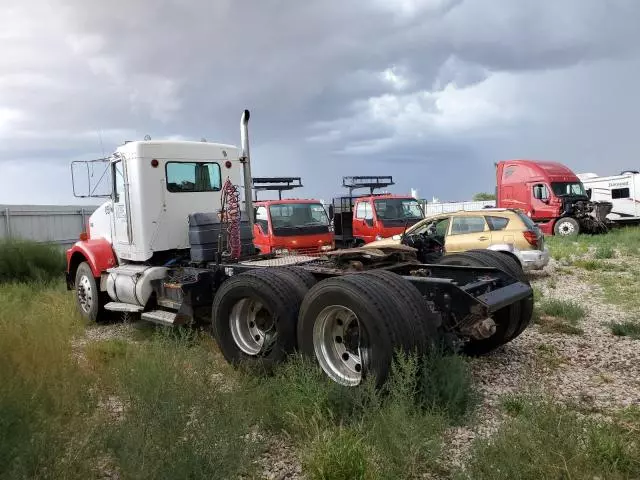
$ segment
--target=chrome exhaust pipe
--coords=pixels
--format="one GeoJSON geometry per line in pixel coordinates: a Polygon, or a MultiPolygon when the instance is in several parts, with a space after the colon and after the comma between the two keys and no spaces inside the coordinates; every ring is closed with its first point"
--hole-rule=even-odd
{"type": "Polygon", "coordinates": [[[248,124],[250,116],[250,111],[245,109],[242,115],[240,124],[241,130],[241,150],[240,161],[243,166],[244,187],[245,205],[246,213],[249,223],[250,230],[253,234],[254,220],[254,209],[253,204],[252,181],[250,155],[248,124]]]}

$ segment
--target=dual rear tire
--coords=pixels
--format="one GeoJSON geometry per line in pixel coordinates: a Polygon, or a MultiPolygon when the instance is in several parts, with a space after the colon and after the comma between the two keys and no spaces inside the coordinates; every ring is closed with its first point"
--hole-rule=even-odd
{"type": "Polygon", "coordinates": [[[215,297],[213,307],[213,333],[225,358],[232,364],[244,364],[254,369],[269,371],[297,349],[305,356],[316,358],[320,366],[333,381],[346,386],[359,385],[365,377],[374,377],[376,384],[381,385],[387,379],[394,356],[399,351],[425,353],[437,342],[440,317],[428,310],[418,290],[398,275],[388,272],[368,272],[330,278],[317,282],[309,272],[294,267],[259,270],[239,274],[224,282],[215,297]]]}
{"type": "MultiPolygon", "coordinates": [[[[328,377],[341,385],[357,386],[367,377],[373,377],[378,387],[386,381],[395,357],[398,352],[425,354],[444,341],[441,316],[429,309],[422,295],[414,285],[391,271],[377,270],[328,278],[318,282],[311,273],[295,266],[252,270],[235,276],[225,281],[216,294],[213,306],[213,331],[223,356],[232,364],[246,364],[253,369],[270,370],[297,350],[307,357],[315,358],[328,377]]],[[[485,339],[468,341],[463,348],[464,353],[472,355],[485,354],[516,338],[530,323],[533,307],[533,295],[497,311],[493,317],[496,324],[496,333],[485,339]]],[[[530,285],[518,261],[502,253],[485,250],[474,250],[444,257],[440,264],[496,268],[524,283],[530,285]]]]}

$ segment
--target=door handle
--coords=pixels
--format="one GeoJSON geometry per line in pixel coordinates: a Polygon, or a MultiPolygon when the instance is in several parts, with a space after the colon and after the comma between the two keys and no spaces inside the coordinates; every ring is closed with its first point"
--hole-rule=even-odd
{"type": "Polygon", "coordinates": [[[485,236],[482,236],[477,239],[480,241],[485,241],[489,239],[489,238],[485,236]]]}

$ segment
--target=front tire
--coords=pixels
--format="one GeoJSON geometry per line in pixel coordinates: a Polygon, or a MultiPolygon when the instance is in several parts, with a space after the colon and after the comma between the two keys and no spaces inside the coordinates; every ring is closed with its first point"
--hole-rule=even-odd
{"type": "Polygon", "coordinates": [[[105,318],[107,313],[103,308],[105,303],[104,299],[105,295],[99,289],[98,283],[88,263],[83,261],[77,268],[75,279],[76,305],[78,311],[83,318],[90,322],[95,323],[102,322],[105,318]]]}
{"type": "Polygon", "coordinates": [[[563,217],[556,222],[554,226],[554,234],[560,236],[569,236],[576,235],[580,233],[580,226],[579,222],[575,219],[570,217],[563,217]]]}

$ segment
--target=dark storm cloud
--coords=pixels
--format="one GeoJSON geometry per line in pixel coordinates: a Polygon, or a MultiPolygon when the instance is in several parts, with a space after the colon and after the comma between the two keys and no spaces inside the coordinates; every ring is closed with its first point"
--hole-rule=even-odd
{"type": "MultiPolygon", "coordinates": [[[[504,155],[566,158],[567,163],[596,162],[611,137],[617,141],[613,152],[620,158],[634,151],[628,126],[638,105],[633,93],[640,73],[638,65],[640,2],[625,0],[512,1],[412,0],[203,1],[151,0],[101,2],[69,0],[57,4],[36,0],[29,6],[0,7],[0,17],[8,52],[0,61],[0,162],[19,159],[23,164],[40,159],[58,165],[84,154],[92,156],[101,151],[99,135],[107,152],[123,141],[150,134],[155,138],[173,135],[231,143],[238,142],[238,122],[242,108],[251,108],[255,164],[258,174],[302,174],[309,194],[329,196],[342,175],[393,171],[400,188],[418,187],[423,195],[460,197],[492,185],[492,161],[504,155]],[[615,72],[626,76],[620,87],[615,72]]],[[[57,198],[68,198],[52,184],[40,189],[57,198]]],[[[0,179],[0,191],[10,192],[11,180],[0,179]]]]}

